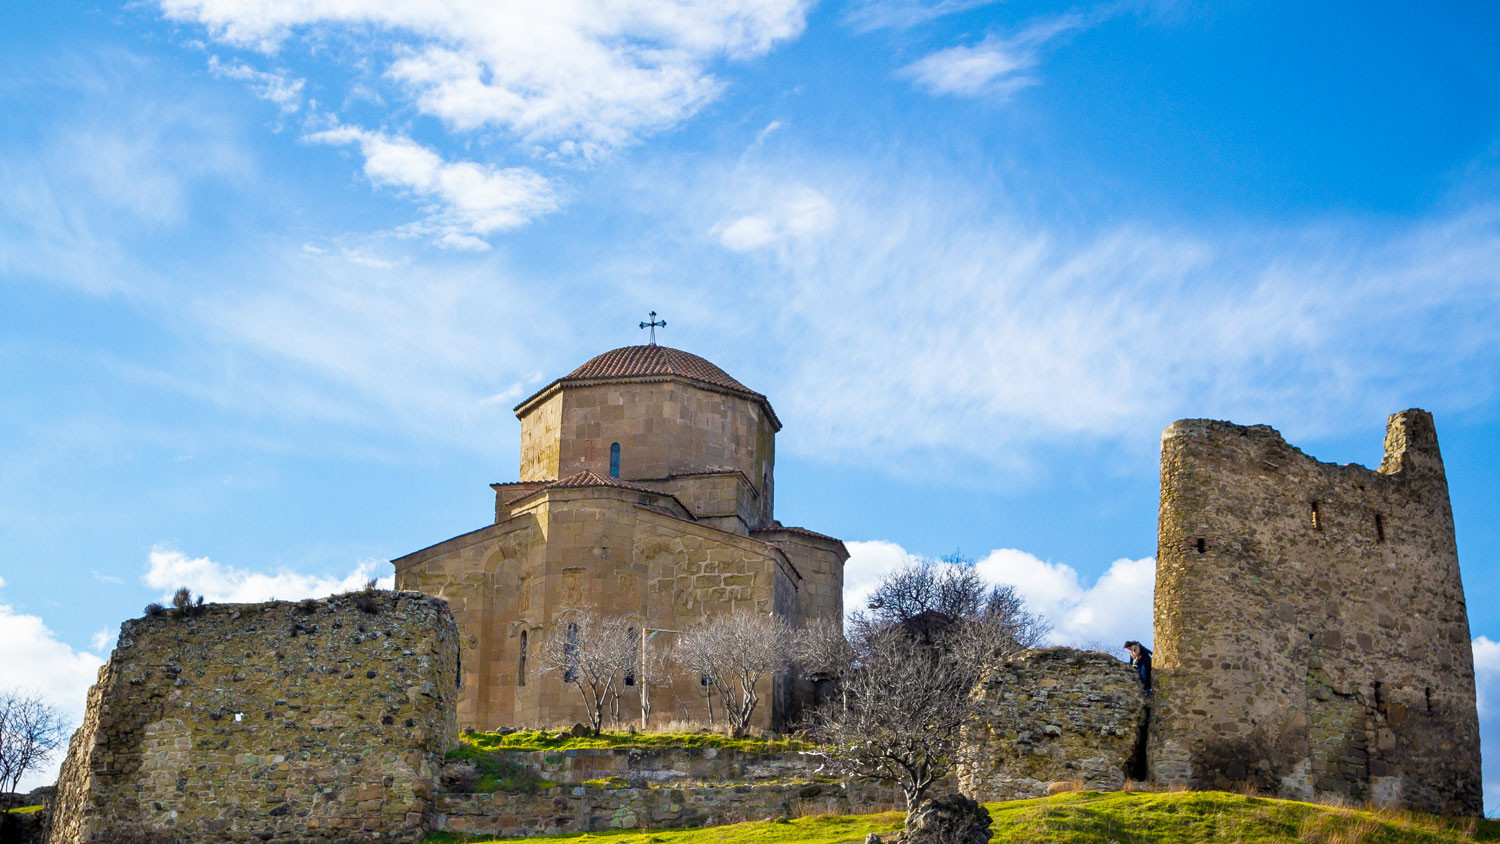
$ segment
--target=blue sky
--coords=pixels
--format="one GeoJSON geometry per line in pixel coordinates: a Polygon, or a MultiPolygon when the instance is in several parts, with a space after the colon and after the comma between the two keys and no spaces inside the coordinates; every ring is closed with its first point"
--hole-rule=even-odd
{"type": "MultiPolygon", "coordinates": [[[[492,508],[486,483],[515,478],[519,430],[509,408],[537,387],[604,349],[643,341],[636,324],[653,308],[669,321],[662,342],[704,355],[772,399],[779,414],[778,516],[851,541],[850,598],[902,555],[967,551],[992,578],[1018,583],[1069,642],[1107,642],[1148,632],[1160,430],[1177,417],[1205,416],[1272,425],[1319,459],[1378,465],[1385,414],[1415,405],[1434,411],[1447,461],[1480,675],[1486,747],[1500,746],[1500,393],[1500,13],[1484,4],[1099,3],[743,0],[721,4],[581,0],[519,10],[484,2],[187,0],[97,5],[64,2],[7,4],[0,37],[0,531],[0,652],[8,672],[75,711],[120,622],[182,582],[217,598],[297,597],[389,574],[388,559],[483,524],[492,508]]],[[[1500,807],[1500,758],[1488,765],[1487,803],[1500,807]]]]}

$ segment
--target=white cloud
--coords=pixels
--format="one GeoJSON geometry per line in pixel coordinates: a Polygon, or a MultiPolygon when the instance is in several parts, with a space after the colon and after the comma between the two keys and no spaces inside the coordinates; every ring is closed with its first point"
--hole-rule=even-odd
{"type": "Polygon", "coordinates": [[[93,634],[91,638],[91,647],[95,652],[104,653],[110,651],[117,637],[117,631],[101,630],[93,634]]]}
{"type": "Polygon", "coordinates": [[[1479,636],[1472,641],[1479,710],[1482,719],[1492,715],[1500,719],[1500,711],[1491,712],[1489,708],[1500,703],[1500,642],[1494,641],[1485,636],[1479,636]]]}
{"type": "Polygon", "coordinates": [[[340,127],[309,134],[306,139],[320,143],[358,146],[365,159],[364,174],[376,185],[396,188],[432,202],[434,211],[415,231],[436,236],[439,243],[452,247],[481,250],[489,247],[479,236],[515,227],[557,208],[559,203],[549,180],[527,167],[500,168],[471,161],[450,162],[409,138],[390,136],[353,127],[340,127]]]}
{"type": "Polygon", "coordinates": [[[975,564],[987,582],[1013,585],[1029,608],[1045,617],[1053,625],[1052,640],[1059,644],[1117,649],[1127,639],[1152,642],[1155,558],[1118,559],[1091,585],[1083,586],[1077,571],[1067,564],[1047,562],[1025,552],[1014,549],[997,549],[975,564]]]}
{"type": "Polygon", "coordinates": [[[284,116],[294,113],[302,106],[302,91],[305,85],[305,80],[281,74],[258,70],[240,61],[221,62],[217,56],[210,56],[208,64],[210,72],[215,76],[244,82],[257,98],[276,104],[284,116]]]}
{"type": "MultiPolygon", "coordinates": [[[[1152,639],[1152,602],[1155,566],[1153,558],[1116,560],[1092,585],[1084,586],[1077,571],[1067,564],[1047,562],[1017,549],[995,549],[975,563],[977,571],[988,584],[1014,586],[1028,608],[1046,619],[1053,627],[1050,639],[1054,644],[1117,649],[1124,640],[1134,639],[1149,643],[1152,639]]],[[[845,611],[861,609],[881,577],[915,558],[901,546],[888,541],[846,542],[851,555],[845,567],[845,611]]]]}
{"type": "Polygon", "coordinates": [[[844,566],[844,607],[846,614],[864,608],[871,593],[884,575],[912,561],[914,557],[897,543],[877,540],[873,541],[849,541],[845,543],[850,555],[844,566]]]}
{"type": "MultiPolygon", "coordinates": [[[[1472,641],[1481,736],[1481,747],[1493,749],[1500,745],[1500,643],[1480,635],[1472,641]]],[[[1495,807],[1500,807],[1500,767],[1494,760],[1495,755],[1492,750],[1486,754],[1484,769],[1484,803],[1491,813],[1495,813],[1495,807]]]]}
{"type": "MultiPolygon", "coordinates": [[[[161,590],[162,597],[168,597],[179,588],[184,586],[211,602],[245,603],[266,601],[272,599],[295,600],[357,590],[373,577],[379,563],[365,560],[344,576],[308,575],[284,570],[271,574],[218,563],[206,557],[191,558],[177,550],[157,548],[150,551],[147,567],[141,578],[145,585],[161,590]]],[[[382,588],[392,588],[393,576],[378,579],[382,588]]]]}
{"type": "Polygon", "coordinates": [[[1014,35],[1006,37],[992,35],[973,46],[959,45],[933,53],[903,68],[901,74],[932,94],[1003,97],[1036,81],[1028,72],[1038,63],[1042,48],[1061,35],[1085,27],[1088,23],[1083,16],[1069,14],[1034,22],[1014,35]]]}
{"type": "MultiPolygon", "coordinates": [[[[302,35],[325,56],[331,36],[347,36],[348,45],[362,45],[373,29],[400,45],[384,73],[419,109],[462,131],[498,125],[530,144],[553,144],[562,155],[589,157],[683,121],[716,96],[722,85],[710,72],[714,62],[755,57],[803,31],[807,0],[745,0],[733,3],[701,3],[690,0],[587,0],[564,3],[495,3],[476,0],[366,0],[362,2],[330,3],[296,0],[161,0],[161,10],[172,20],[202,24],[217,42],[275,52],[302,35]]],[[[350,63],[385,60],[383,54],[369,51],[380,58],[349,57],[350,63]]]]}
{"type": "MultiPolygon", "coordinates": [[[[59,709],[73,727],[81,722],[86,704],[87,689],[97,680],[97,670],[106,660],[97,654],[77,650],[59,639],[40,617],[18,613],[11,605],[0,604],[0,664],[5,668],[0,680],[0,688],[16,689],[41,695],[49,704],[59,709]]],[[[19,788],[23,792],[54,781],[66,750],[60,750],[45,768],[36,771],[23,779],[19,788]]]]}
{"type": "Polygon", "coordinates": [[[826,197],[811,188],[800,186],[786,190],[768,202],[765,209],[757,213],[745,214],[715,227],[711,232],[725,248],[738,252],[752,251],[789,239],[806,238],[826,233],[834,224],[837,215],[833,206],[826,197]]]}

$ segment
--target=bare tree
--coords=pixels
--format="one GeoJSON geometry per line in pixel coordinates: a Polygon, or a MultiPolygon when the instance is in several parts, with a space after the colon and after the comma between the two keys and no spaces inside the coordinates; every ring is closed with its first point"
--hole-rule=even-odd
{"type": "Polygon", "coordinates": [[[15,690],[0,692],[0,791],[14,792],[23,776],[47,761],[66,739],[65,723],[61,711],[47,704],[39,694],[15,690]]]}
{"type": "Polygon", "coordinates": [[[643,654],[638,651],[634,680],[640,690],[642,729],[647,725],[654,706],[652,701],[653,693],[657,690],[675,691],[670,667],[674,661],[674,650],[671,645],[648,637],[643,654]]]}
{"type": "MultiPolygon", "coordinates": [[[[839,701],[824,701],[807,719],[808,730],[825,748],[831,769],[845,777],[875,781],[894,780],[900,783],[909,814],[923,801],[930,786],[955,768],[965,747],[961,732],[973,714],[969,693],[990,663],[1041,643],[1050,629],[1043,620],[1028,611],[1012,587],[987,585],[970,562],[955,554],[939,562],[916,561],[891,573],[876,587],[866,611],[852,614],[839,701]]],[[[838,654],[837,644],[825,639],[822,646],[830,654],[838,654]]]]}
{"type": "Polygon", "coordinates": [[[857,642],[896,626],[902,626],[934,647],[964,649],[959,664],[971,666],[976,673],[995,661],[1041,644],[1051,628],[1042,618],[1028,611],[1014,588],[1008,585],[987,585],[980,576],[972,561],[955,552],[938,561],[916,560],[886,575],[873,591],[865,610],[850,615],[850,630],[857,642]]]}
{"type": "Polygon", "coordinates": [[[737,737],[745,735],[759,700],[758,685],[763,678],[780,676],[788,668],[791,632],[784,622],[770,614],[742,610],[706,619],[685,631],[680,637],[676,651],[679,663],[700,675],[720,696],[732,734],[737,737]]]}
{"type": "Polygon", "coordinates": [[[629,632],[628,622],[624,618],[603,616],[596,609],[569,609],[560,614],[552,630],[544,640],[539,657],[545,666],[560,673],[563,681],[576,687],[583,699],[592,730],[595,736],[601,731],[607,702],[617,696],[624,677],[636,659],[637,644],[629,632]]]}
{"type": "Polygon", "coordinates": [[[900,785],[909,814],[924,800],[930,786],[956,767],[962,747],[961,732],[972,711],[967,695],[972,685],[970,673],[948,654],[932,648],[898,628],[889,628],[862,641],[857,664],[845,679],[843,702],[828,701],[812,712],[807,722],[808,733],[822,746],[830,770],[843,777],[871,781],[894,780],[900,785]]]}
{"type": "Polygon", "coordinates": [[[855,651],[838,622],[827,619],[815,619],[793,633],[791,653],[793,663],[804,677],[814,682],[831,681],[842,695],[845,693],[844,682],[854,667],[856,656],[855,651]]]}

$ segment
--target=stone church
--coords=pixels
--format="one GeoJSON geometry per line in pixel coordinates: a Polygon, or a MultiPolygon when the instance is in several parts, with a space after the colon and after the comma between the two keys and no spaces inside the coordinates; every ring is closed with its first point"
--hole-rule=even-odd
{"type": "MultiPolygon", "coordinates": [[[[580,696],[558,673],[545,671],[537,657],[543,641],[566,610],[586,607],[629,619],[636,629],[680,631],[707,616],[743,609],[773,613],[795,628],[815,619],[842,619],[843,566],[848,554],[841,541],[806,529],[784,526],[774,518],[774,451],[780,422],[769,401],[702,357],[653,343],[607,351],[546,386],[514,408],[521,425],[519,481],[491,485],[496,497],[493,523],[394,560],[396,587],[446,598],[458,622],[462,646],[458,725],[479,729],[552,726],[584,720],[580,696]]],[[[710,702],[700,677],[674,676],[671,689],[651,689],[653,721],[707,720],[710,702]]],[[[759,726],[780,725],[794,702],[790,689],[780,685],[762,690],[759,726]]],[[[639,688],[626,687],[620,717],[639,719],[639,688]]],[[[666,644],[673,633],[663,632],[654,640],[666,644]]]]}

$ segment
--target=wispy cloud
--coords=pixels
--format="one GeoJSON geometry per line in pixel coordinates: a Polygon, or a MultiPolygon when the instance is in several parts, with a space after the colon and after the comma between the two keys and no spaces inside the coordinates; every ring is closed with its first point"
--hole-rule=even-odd
{"type": "Polygon", "coordinates": [[[714,227],[712,233],[724,247],[737,252],[756,250],[789,239],[804,238],[825,233],[833,227],[836,219],[836,211],[828,199],[815,190],[805,186],[795,186],[777,190],[774,197],[767,197],[756,211],[736,216],[714,227]]]}
{"type": "Polygon", "coordinates": [[[882,29],[908,29],[939,18],[994,4],[1000,0],[857,0],[849,5],[844,17],[845,23],[856,31],[862,33],[882,29]]]}
{"type": "Polygon", "coordinates": [[[407,192],[432,204],[430,217],[410,229],[411,233],[433,235],[440,244],[461,249],[484,250],[489,245],[482,237],[497,231],[513,228],[559,207],[556,194],[549,180],[527,167],[502,168],[470,161],[450,162],[431,149],[407,138],[343,126],[308,134],[307,139],[316,143],[357,146],[364,158],[363,171],[373,184],[407,192]]]}
{"type": "MultiPolygon", "coordinates": [[[[871,454],[888,473],[985,481],[972,467],[1022,469],[1051,447],[1110,444],[1148,455],[1162,426],[1176,418],[1199,415],[1275,424],[1294,439],[1344,431],[1416,403],[1441,413],[1474,407],[1494,398],[1500,361],[1500,208],[1480,207],[1409,224],[1333,221],[1280,228],[1219,224],[1188,227],[1125,219],[1088,224],[1037,218],[1001,195],[976,189],[939,167],[905,171],[892,161],[835,162],[821,158],[735,168],[717,177],[697,174],[682,187],[706,198],[685,208],[684,228],[695,218],[743,219],[744,196],[771,195],[783,184],[806,184],[837,209],[837,236],[781,240],[776,249],[747,249],[720,264],[699,258],[718,284],[749,275],[758,279],[753,298],[705,319],[753,325],[775,357],[757,362],[774,382],[761,382],[787,425],[786,449],[820,459],[869,465],[871,454]]],[[[726,228],[709,232],[708,243],[722,248],[726,228]]],[[[751,228],[740,246],[762,242],[751,228]]]]}
{"type": "Polygon", "coordinates": [[[216,56],[210,56],[208,66],[211,73],[215,76],[244,82],[256,97],[275,104],[284,116],[294,113],[301,108],[303,100],[302,96],[305,80],[282,74],[258,70],[239,60],[224,62],[216,56]]]}
{"type": "Polygon", "coordinates": [[[1003,98],[1037,81],[1033,72],[1043,50],[1062,36],[1087,27],[1092,20],[1080,14],[1067,14],[1034,22],[1010,36],[990,35],[976,45],[958,45],[928,55],[902,69],[899,73],[927,92],[939,95],[1003,98]]]}

